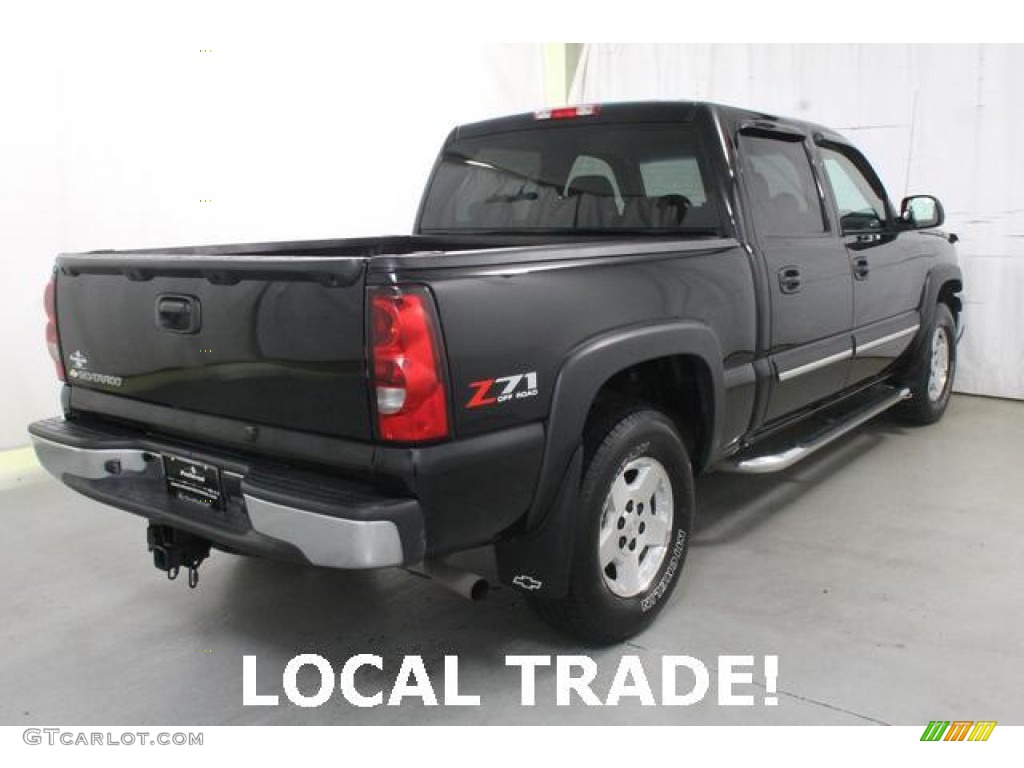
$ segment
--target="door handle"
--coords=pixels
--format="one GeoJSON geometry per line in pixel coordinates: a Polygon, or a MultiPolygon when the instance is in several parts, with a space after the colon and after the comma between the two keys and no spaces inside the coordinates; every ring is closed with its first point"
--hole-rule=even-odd
{"type": "Polygon", "coordinates": [[[778,277],[781,292],[785,294],[792,294],[798,292],[801,287],[801,276],[799,268],[794,266],[788,266],[779,270],[778,277]]]}
{"type": "Polygon", "coordinates": [[[856,280],[865,280],[868,278],[870,271],[870,266],[867,258],[863,256],[858,256],[853,259],[853,274],[856,280]]]}

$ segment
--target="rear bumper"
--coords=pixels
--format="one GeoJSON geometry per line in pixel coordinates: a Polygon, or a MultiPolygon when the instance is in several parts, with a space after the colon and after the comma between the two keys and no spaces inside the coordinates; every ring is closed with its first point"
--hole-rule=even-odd
{"type": "Polygon", "coordinates": [[[33,423],[29,429],[37,456],[45,469],[73,489],[99,501],[206,538],[219,546],[240,552],[345,569],[375,568],[420,562],[425,555],[425,536],[422,510],[416,498],[386,496],[371,487],[330,477],[296,472],[227,453],[201,453],[171,441],[157,440],[111,427],[100,429],[57,418],[33,423]],[[172,497],[167,491],[161,456],[167,454],[208,462],[221,468],[225,502],[222,510],[172,497]]]}

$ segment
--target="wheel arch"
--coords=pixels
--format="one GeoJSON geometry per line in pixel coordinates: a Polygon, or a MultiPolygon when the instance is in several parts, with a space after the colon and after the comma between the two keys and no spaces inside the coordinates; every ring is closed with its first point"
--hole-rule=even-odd
{"type": "Polygon", "coordinates": [[[711,403],[701,403],[702,420],[694,471],[706,465],[718,444],[724,395],[722,356],[716,335],[706,324],[690,321],[675,321],[612,331],[581,344],[568,357],[557,376],[548,422],[542,466],[535,494],[522,531],[498,545],[497,553],[502,582],[511,583],[524,574],[540,585],[539,596],[554,596],[564,592],[572,543],[572,524],[583,470],[583,438],[587,420],[600,393],[619,377],[638,367],[665,365],[657,361],[677,361],[684,371],[698,372],[695,381],[704,388],[711,403]]]}
{"type": "Polygon", "coordinates": [[[682,438],[695,471],[707,466],[712,450],[714,395],[714,383],[709,365],[701,358],[691,354],[676,354],[668,356],[641,361],[612,375],[602,383],[595,394],[585,421],[584,445],[591,438],[601,439],[602,413],[614,419],[616,413],[635,404],[647,405],[665,414],[672,422],[682,438]],[[592,436],[592,429],[595,425],[599,427],[592,436]]]}
{"type": "Polygon", "coordinates": [[[963,307],[962,300],[958,295],[963,289],[963,279],[960,267],[955,264],[941,264],[931,268],[926,277],[919,309],[921,316],[921,327],[929,327],[933,320],[935,306],[940,302],[948,305],[958,324],[963,307]]]}
{"type": "MultiPolygon", "coordinates": [[[[689,435],[696,440],[694,461],[696,470],[706,466],[717,442],[724,389],[720,346],[712,330],[703,324],[686,320],[618,330],[584,343],[569,356],[557,376],[549,417],[541,475],[530,512],[530,520],[536,521],[553,499],[574,450],[581,443],[588,418],[600,395],[632,372],[642,371],[647,377],[659,369],[674,370],[677,384],[690,374],[702,395],[711,401],[700,403],[700,435],[689,435]]],[[[685,417],[684,413],[669,416],[685,417]]]]}
{"type": "Polygon", "coordinates": [[[908,346],[895,366],[895,370],[905,372],[918,357],[923,346],[931,341],[928,331],[934,321],[935,309],[939,303],[945,303],[950,308],[959,331],[962,326],[962,299],[957,295],[963,288],[962,272],[956,263],[943,263],[933,267],[926,275],[919,306],[920,328],[912,344],[908,346]]]}

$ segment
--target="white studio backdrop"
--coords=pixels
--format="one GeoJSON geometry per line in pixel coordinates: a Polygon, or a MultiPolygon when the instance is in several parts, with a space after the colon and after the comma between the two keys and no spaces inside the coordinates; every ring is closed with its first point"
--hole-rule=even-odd
{"type": "Polygon", "coordinates": [[[936,194],[947,210],[947,229],[960,235],[959,251],[965,277],[967,331],[962,345],[956,389],[964,392],[1024,399],[1024,150],[1018,133],[1024,122],[1024,45],[720,45],[706,44],[628,45],[596,44],[586,46],[569,100],[587,102],[657,99],[709,100],[822,123],[840,131],[860,147],[871,160],[896,203],[908,193],[936,194]]]}
{"type": "Polygon", "coordinates": [[[442,141],[455,124],[506,113],[530,110],[544,103],[543,49],[540,45],[439,45],[424,47],[380,43],[361,47],[342,45],[316,51],[201,49],[104,53],[0,52],[0,89],[5,107],[0,118],[0,249],[4,265],[4,299],[0,304],[0,356],[6,373],[0,380],[0,450],[27,444],[26,423],[59,413],[58,386],[45,348],[42,293],[57,251],[322,238],[410,233],[423,186],[442,141]]]}
{"type": "MultiPolygon", "coordinates": [[[[455,123],[536,108],[545,101],[543,54],[541,45],[412,45],[319,46],[305,51],[259,49],[111,51],[0,51],[0,252],[5,260],[4,301],[0,303],[0,357],[7,373],[0,381],[0,450],[25,444],[27,422],[58,412],[57,387],[43,341],[42,289],[57,251],[408,233],[429,167],[444,136],[455,123]]],[[[908,192],[936,193],[947,207],[949,229],[958,233],[967,286],[967,331],[957,383],[960,391],[1024,399],[1024,154],[1014,128],[1024,123],[1024,102],[1015,96],[1024,73],[1024,46],[952,45],[687,45],[587,45],[570,102],[657,98],[706,99],[801,117],[840,129],[866,151],[896,200],[908,192]]]]}

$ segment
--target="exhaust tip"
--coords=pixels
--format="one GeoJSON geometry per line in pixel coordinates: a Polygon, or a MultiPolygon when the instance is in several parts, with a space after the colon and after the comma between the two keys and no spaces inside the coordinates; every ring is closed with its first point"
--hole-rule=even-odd
{"type": "Polygon", "coordinates": [[[469,599],[473,601],[482,601],[486,599],[490,590],[490,583],[485,579],[481,577],[469,588],[469,599]]]}
{"type": "Polygon", "coordinates": [[[441,560],[427,560],[416,566],[406,567],[407,571],[427,578],[464,598],[475,602],[483,600],[489,595],[490,585],[487,579],[476,573],[450,564],[441,560]]]}

